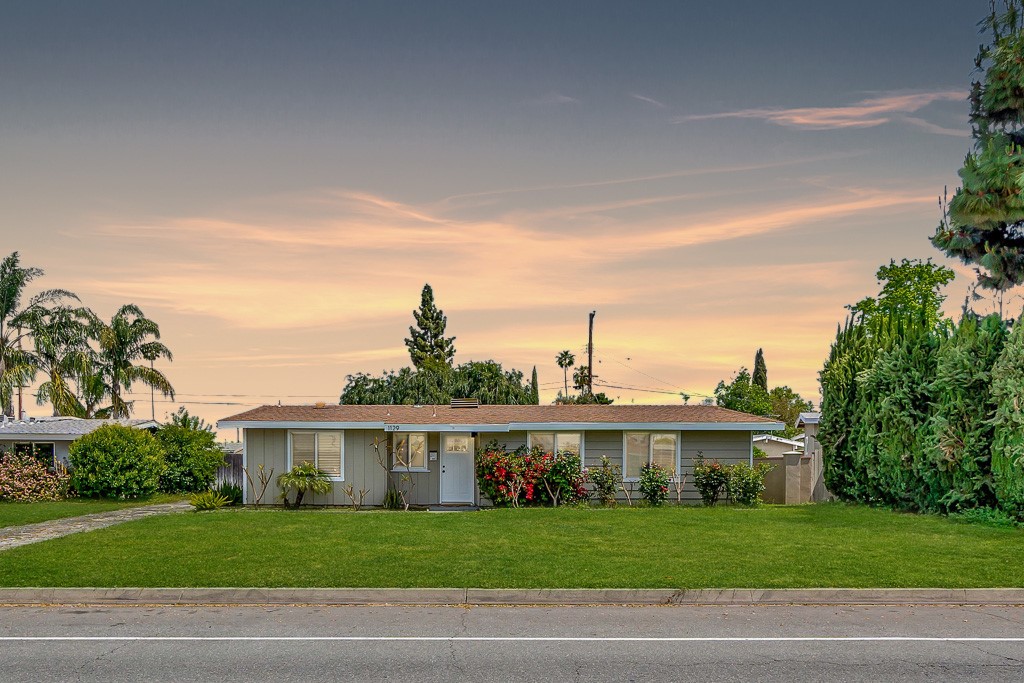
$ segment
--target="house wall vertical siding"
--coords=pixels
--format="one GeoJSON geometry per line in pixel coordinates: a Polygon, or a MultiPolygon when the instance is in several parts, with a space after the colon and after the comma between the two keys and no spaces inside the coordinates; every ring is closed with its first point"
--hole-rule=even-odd
{"type": "MultiPolygon", "coordinates": [[[[371,506],[381,505],[389,485],[388,473],[380,465],[373,445],[375,439],[384,444],[381,448],[382,453],[389,455],[388,438],[395,435],[373,430],[345,430],[344,445],[344,481],[334,483],[333,491],[328,495],[306,498],[305,502],[316,505],[347,505],[351,502],[341,489],[347,484],[368,490],[363,504],[371,506]]],[[[749,461],[751,433],[747,431],[682,431],[680,444],[682,472],[688,478],[681,499],[685,502],[697,502],[700,498],[693,486],[692,471],[693,458],[701,451],[706,459],[715,459],[724,464],[749,461]]],[[[268,472],[273,469],[272,481],[262,501],[263,505],[279,503],[276,478],[288,469],[288,431],[284,429],[246,429],[246,457],[248,470],[255,481],[257,467],[262,463],[268,472]]],[[[428,433],[428,471],[407,473],[414,483],[410,502],[415,505],[438,505],[440,492],[440,460],[429,460],[429,452],[436,452],[440,455],[442,434],[428,433]]],[[[613,465],[623,466],[623,432],[619,430],[585,430],[584,435],[584,451],[585,465],[590,468],[600,466],[601,456],[607,456],[613,465]]],[[[527,444],[527,432],[519,431],[504,433],[479,433],[474,440],[474,448],[478,449],[493,440],[511,450],[527,444]]],[[[639,496],[636,483],[626,482],[633,501],[639,496]]],[[[247,502],[254,502],[254,493],[246,480],[247,502]]],[[[395,472],[390,475],[398,482],[403,473],[395,472]]],[[[670,499],[675,500],[675,491],[670,491],[670,499]]],[[[625,494],[620,491],[620,500],[625,500],[625,494]]]]}
{"type": "MultiPolygon", "coordinates": [[[[303,504],[324,505],[347,505],[351,502],[341,489],[350,483],[356,490],[367,489],[364,505],[381,505],[387,486],[387,475],[378,463],[373,445],[374,438],[385,440],[386,433],[368,430],[344,430],[344,481],[334,481],[332,492],[326,495],[306,496],[303,504]]],[[[246,462],[250,475],[258,487],[257,468],[262,463],[268,473],[273,469],[273,476],[261,504],[278,504],[280,490],[277,484],[277,477],[288,469],[288,429],[246,429],[246,462]]],[[[256,496],[246,480],[248,502],[253,503],[256,496]]]]}

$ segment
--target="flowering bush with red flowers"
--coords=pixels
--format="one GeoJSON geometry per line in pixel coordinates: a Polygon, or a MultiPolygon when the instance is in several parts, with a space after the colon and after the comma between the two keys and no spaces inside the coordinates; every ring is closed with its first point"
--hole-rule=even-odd
{"type": "Polygon", "coordinates": [[[540,448],[529,449],[521,447],[511,451],[493,441],[480,450],[476,459],[476,473],[481,494],[491,500],[495,506],[519,507],[533,505],[554,505],[580,502],[588,499],[585,474],[582,470],[579,457],[575,455],[545,453],[540,448]]]}
{"type": "Polygon", "coordinates": [[[651,463],[642,465],[639,480],[639,489],[641,494],[651,506],[656,507],[661,506],[668,499],[669,483],[669,475],[667,469],[656,463],[651,463]]]}
{"type": "Polygon", "coordinates": [[[0,450],[0,501],[9,501],[28,502],[61,500],[68,497],[70,478],[66,470],[60,465],[56,470],[52,470],[39,460],[31,456],[6,453],[0,450]]]}
{"type": "Polygon", "coordinates": [[[695,458],[693,467],[694,485],[698,490],[705,506],[714,506],[720,495],[728,485],[730,477],[729,469],[715,460],[708,461],[704,459],[703,454],[700,450],[695,458]]]}

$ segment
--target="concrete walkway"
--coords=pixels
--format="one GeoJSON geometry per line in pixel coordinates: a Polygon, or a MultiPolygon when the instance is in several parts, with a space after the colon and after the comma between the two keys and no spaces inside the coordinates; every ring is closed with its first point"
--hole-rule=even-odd
{"type": "Polygon", "coordinates": [[[149,505],[46,521],[32,524],[0,528],[0,551],[82,532],[95,530],[155,515],[163,515],[190,509],[190,504],[186,501],[149,505]]]}

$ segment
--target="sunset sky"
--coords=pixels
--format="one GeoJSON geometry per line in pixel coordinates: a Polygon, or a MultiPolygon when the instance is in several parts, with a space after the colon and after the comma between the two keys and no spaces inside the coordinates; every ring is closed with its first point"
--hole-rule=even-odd
{"type": "MultiPolygon", "coordinates": [[[[927,242],[940,218],[937,200],[970,149],[966,96],[986,0],[647,2],[255,2],[34,2],[0,3],[0,225],[3,250],[47,271],[39,286],[70,288],[104,318],[130,300],[159,322],[176,358],[165,369],[179,393],[177,402],[157,404],[158,418],[181,403],[211,421],[259,403],[336,401],[347,374],[408,365],[404,342],[423,283],[431,283],[457,342],[456,362],[491,358],[527,373],[538,366],[544,402],[553,399],[563,379],[554,355],[567,347],[583,359],[588,311],[597,310],[595,340],[598,381],[617,402],[676,403],[682,390],[698,401],[764,347],[771,385],[786,384],[818,402],[817,375],[846,305],[877,291],[873,271],[891,258],[943,257],[927,242]]],[[[946,310],[959,308],[972,271],[950,262],[959,271],[946,310]]],[[[149,416],[148,391],[139,389],[138,415],[149,416]]]]}

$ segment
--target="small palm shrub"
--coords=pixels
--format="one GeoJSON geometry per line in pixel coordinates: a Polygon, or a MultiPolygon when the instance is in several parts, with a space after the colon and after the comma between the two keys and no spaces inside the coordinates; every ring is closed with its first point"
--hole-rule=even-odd
{"type": "Polygon", "coordinates": [[[147,431],[116,424],[107,424],[73,442],[69,450],[69,461],[72,467],[71,484],[82,497],[104,497],[120,499],[132,499],[151,495],[158,490],[160,479],[166,468],[164,449],[156,438],[147,431]]]}
{"type": "Polygon", "coordinates": [[[190,498],[190,502],[196,512],[220,509],[230,504],[230,500],[225,496],[212,490],[209,490],[193,494],[190,498]]]}
{"type": "Polygon", "coordinates": [[[276,482],[281,489],[280,497],[284,506],[297,509],[301,504],[306,493],[323,495],[331,492],[333,485],[329,474],[317,468],[313,463],[306,462],[295,466],[289,471],[281,474],[276,482]],[[289,501],[288,496],[293,490],[295,494],[295,498],[293,503],[289,501]]]}
{"type": "Polygon", "coordinates": [[[669,473],[664,467],[656,463],[651,463],[641,466],[638,488],[643,498],[653,507],[658,507],[664,504],[668,497],[669,487],[669,473]]]}
{"type": "Polygon", "coordinates": [[[223,482],[211,490],[228,499],[228,505],[234,506],[241,505],[243,501],[243,491],[240,486],[229,482],[223,482]]]}

